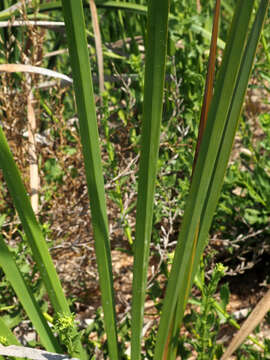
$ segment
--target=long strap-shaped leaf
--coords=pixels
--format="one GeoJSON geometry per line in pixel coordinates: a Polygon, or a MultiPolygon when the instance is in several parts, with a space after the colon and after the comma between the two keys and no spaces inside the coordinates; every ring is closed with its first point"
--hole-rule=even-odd
{"type": "Polygon", "coordinates": [[[243,52],[251,14],[253,7],[254,1],[250,0],[243,2],[239,0],[236,9],[219,76],[208,117],[207,124],[194,174],[182,224],[169,281],[164,302],[154,359],[158,360],[163,358],[163,352],[175,309],[177,299],[179,297],[180,307],[183,311],[190,288],[192,270],[190,266],[194,249],[196,250],[203,208],[219,149],[226,121],[230,106],[243,52]]]}
{"type": "MultiPolygon", "coordinates": [[[[196,252],[194,263],[193,272],[191,278],[194,278],[205,244],[207,236],[218,200],[220,193],[227,164],[228,164],[230,154],[239,119],[244,98],[256,51],[267,10],[269,4],[269,0],[262,0],[255,20],[247,42],[247,46],[242,61],[240,70],[226,123],[223,136],[210,185],[208,190],[207,197],[203,211],[196,252]]],[[[181,313],[177,313],[178,317],[182,317],[181,313]]]]}
{"type": "Polygon", "coordinates": [[[141,334],[143,322],[145,297],[149,251],[152,227],[153,208],[159,144],[161,119],[162,119],[163,97],[163,92],[165,72],[165,66],[167,43],[169,4],[169,0],[149,0],[148,6],[147,49],[146,58],[145,81],[144,96],[141,153],[140,167],[139,172],[138,198],[136,214],[136,227],[135,250],[133,277],[132,320],[131,355],[132,360],[141,358],[140,352],[141,346],[141,334]]]}
{"type": "Polygon", "coordinates": [[[80,132],[82,144],[88,190],[90,201],[96,253],[104,314],[105,327],[108,340],[110,356],[111,359],[118,359],[118,352],[116,328],[116,322],[113,291],[113,284],[108,225],[101,160],[98,131],[96,117],[94,97],[89,57],[86,39],[85,26],[82,3],[82,0],[62,0],[62,3],[67,34],[70,57],[74,82],[76,100],[80,126],[80,132]]]}
{"type": "MultiPolygon", "coordinates": [[[[3,174],[17,211],[20,217],[25,234],[42,278],[53,307],[56,312],[69,315],[71,313],[55,268],[49,253],[48,247],[44,238],[40,227],[36,219],[20,175],[4,134],[1,125],[0,127],[0,167],[3,171],[3,174]]],[[[85,354],[81,346],[79,336],[78,338],[77,349],[79,349],[82,358],[84,358],[85,354]]],[[[23,304],[23,299],[19,299],[23,304]]]]}
{"type": "Polygon", "coordinates": [[[17,267],[12,255],[5,243],[2,237],[0,235],[0,264],[3,270],[11,284],[13,288],[21,302],[26,312],[33,324],[40,337],[41,341],[45,348],[49,351],[57,352],[61,352],[61,349],[55,338],[42,313],[39,306],[35,300],[33,295],[24,280],[21,273],[17,267]]]}
{"type": "MultiPolygon", "coordinates": [[[[191,279],[193,279],[196,272],[199,261],[205,245],[205,242],[220,193],[224,175],[229,158],[235,134],[237,127],[244,98],[248,83],[249,78],[257,47],[265,16],[267,12],[267,8],[269,4],[268,0],[262,0],[248,40],[246,49],[244,54],[235,89],[224,131],[223,137],[218,156],[216,161],[215,168],[209,188],[206,201],[205,202],[200,229],[198,237],[198,242],[191,279]]],[[[176,313],[176,318],[181,321],[184,307],[178,306],[178,310],[176,313]]]]}
{"type": "Polygon", "coordinates": [[[203,212],[200,230],[198,238],[198,244],[196,252],[196,256],[194,262],[193,277],[194,277],[205,245],[205,241],[209,230],[220,193],[227,164],[228,164],[229,158],[238,124],[243,103],[246,91],[260,36],[269,4],[269,0],[261,0],[260,6],[247,41],[247,45],[243,57],[239,73],[226,122],[226,126],[224,130],[222,141],[216,161],[215,167],[209,188],[203,212]]]}
{"type": "Polygon", "coordinates": [[[68,314],[70,311],[57,274],[48,250],[48,247],[44,238],[40,227],[36,219],[31,206],[24,186],[18,170],[1,127],[0,125],[0,168],[1,168],[9,190],[21,220],[29,244],[45,285],[55,311],[68,314]]]}
{"type": "MultiPolygon", "coordinates": [[[[218,34],[218,29],[219,19],[221,0],[216,0],[213,19],[212,35],[211,40],[210,50],[206,80],[205,88],[200,120],[199,129],[193,164],[191,180],[193,176],[198,156],[201,143],[205,129],[207,121],[207,117],[212,98],[213,92],[213,88],[215,72],[216,53],[218,34]]],[[[179,334],[181,319],[179,312],[183,309],[179,306],[179,301],[175,314],[173,318],[173,322],[171,325],[169,334],[163,355],[164,358],[174,360],[176,356],[177,346],[177,341],[173,341],[174,339],[178,339],[179,334]]],[[[192,268],[194,260],[194,255],[191,259],[190,268],[192,268]]],[[[187,279],[190,284],[192,283],[192,279],[187,279]]],[[[195,253],[196,248],[194,245],[193,252],[195,253]]],[[[187,305],[185,303],[184,307],[187,305]]]]}
{"type": "Polygon", "coordinates": [[[211,42],[207,73],[205,88],[204,93],[204,97],[201,112],[198,137],[195,152],[193,165],[192,172],[193,175],[195,168],[200,147],[204,131],[206,126],[208,113],[212,98],[213,94],[214,79],[215,73],[216,51],[217,47],[218,31],[219,18],[220,10],[220,6],[221,0],[216,0],[216,3],[214,12],[211,42]]]}
{"type": "MultiPolygon", "coordinates": [[[[247,46],[244,54],[230,107],[219,151],[211,181],[208,191],[203,211],[198,238],[196,252],[192,272],[190,286],[191,286],[204,248],[206,243],[207,236],[218,200],[220,193],[233,142],[236,131],[247,86],[259,39],[261,33],[269,2],[268,0],[262,0],[255,20],[247,42],[247,46]]],[[[178,305],[178,310],[176,313],[176,318],[181,321],[185,305],[181,307],[181,301],[178,305]]],[[[190,293],[188,289],[186,293],[190,293]]]]}
{"type": "MultiPolygon", "coordinates": [[[[139,4],[132,3],[119,1],[104,1],[102,2],[96,1],[96,6],[99,8],[104,8],[127,11],[134,13],[138,13],[142,15],[147,15],[147,6],[139,4]]],[[[51,1],[48,3],[43,3],[39,5],[39,12],[51,11],[57,9],[61,9],[62,5],[61,1],[51,1]]],[[[210,40],[211,38],[211,32],[210,32],[201,26],[195,23],[191,23],[191,29],[193,32],[201,34],[204,37],[210,40]]],[[[0,20],[7,20],[14,16],[16,12],[0,12],[0,20]]],[[[219,38],[217,41],[219,48],[224,49],[225,45],[223,41],[219,38]]],[[[170,14],[169,18],[177,21],[178,19],[176,15],[170,14]]],[[[31,8],[30,11],[31,13],[31,8]]]]}
{"type": "MultiPolygon", "coordinates": [[[[198,246],[194,266],[193,276],[194,276],[204,247],[206,238],[216,206],[220,192],[227,163],[228,163],[234,137],[237,127],[240,114],[252,67],[254,60],[257,47],[269,4],[269,0],[261,0],[259,8],[247,42],[247,45],[241,66],[238,79],[229,113],[222,143],[216,163],[215,170],[211,184],[211,191],[209,188],[208,197],[208,201],[203,213],[202,219],[202,225],[198,239],[198,246]]],[[[226,353],[222,358],[227,358],[236,349],[246,336],[252,331],[251,320],[248,319],[245,324],[244,330],[241,329],[226,353]]],[[[269,301],[269,292],[256,307],[255,314],[264,302],[269,301]]],[[[261,313],[256,319],[257,323],[253,323],[255,327],[263,316],[261,313]]],[[[251,316],[250,316],[253,321],[253,311],[251,316]]]]}

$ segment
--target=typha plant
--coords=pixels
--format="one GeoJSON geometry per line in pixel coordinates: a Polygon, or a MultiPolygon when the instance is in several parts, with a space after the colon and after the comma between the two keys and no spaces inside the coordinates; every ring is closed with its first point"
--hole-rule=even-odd
{"type": "MultiPolygon", "coordinates": [[[[214,49],[217,36],[217,21],[220,2],[217,1],[215,22],[205,98],[197,148],[188,198],[163,303],[154,356],[155,360],[176,359],[176,345],[184,313],[195,274],[206,243],[207,236],[218,200],[238,123],[256,51],[268,6],[269,0],[260,0],[258,7],[255,0],[237,0],[221,63],[214,86],[212,80],[215,70],[215,53],[214,49]]],[[[144,318],[144,306],[146,295],[147,274],[153,218],[153,209],[163,107],[164,86],[170,7],[170,0],[149,0],[147,10],[143,5],[110,1],[104,4],[112,7],[127,8],[142,12],[147,11],[147,25],[143,112],[142,117],[136,222],[134,245],[133,281],[131,320],[131,360],[137,360],[141,358],[142,331],[144,318]]],[[[103,311],[110,359],[115,360],[121,358],[118,343],[118,327],[115,308],[109,230],[96,111],[86,34],[83,6],[82,0],[63,0],[46,6],[62,7],[65,24],[79,123],[88,193],[89,197],[103,311]]],[[[22,180],[3,132],[0,127],[0,164],[5,180],[24,229],[26,239],[45,285],[52,306],[59,319],[73,318],[39,224],[32,208],[22,180]]],[[[48,351],[63,352],[46,321],[2,237],[0,243],[0,264],[39,335],[43,345],[48,351]]],[[[87,358],[76,327],[71,321],[69,330],[72,346],[67,347],[71,355],[82,359],[87,358]]],[[[5,328],[9,344],[15,341],[9,331],[5,328]]],[[[1,16],[7,16],[15,9],[10,9],[1,16]]]]}

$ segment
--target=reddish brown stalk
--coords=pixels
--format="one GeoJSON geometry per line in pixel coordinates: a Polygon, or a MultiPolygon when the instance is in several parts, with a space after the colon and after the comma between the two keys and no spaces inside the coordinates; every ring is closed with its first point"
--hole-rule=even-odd
{"type": "Polygon", "coordinates": [[[170,328],[166,342],[163,353],[162,360],[167,360],[168,358],[169,348],[172,335],[173,327],[173,323],[172,321],[170,328]]]}
{"type": "Polygon", "coordinates": [[[214,19],[213,23],[211,43],[207,74],[205,89],[200,121],[198,137],[197,142],[194,159],[192,171],[192,177],[194,172],[196,164],[201,143],[207,120],[207,117],[210,105],[212,99],[215,70],[216,53],[217,45],[218,29],[220,9],[220,0],[216,0],[216,3],[214,13],[214,19]]]}

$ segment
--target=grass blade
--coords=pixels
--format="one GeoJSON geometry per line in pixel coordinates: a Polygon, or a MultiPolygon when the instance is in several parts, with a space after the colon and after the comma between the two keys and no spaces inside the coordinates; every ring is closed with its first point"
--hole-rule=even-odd
{"type": "Polygon", "coordinates": [[[162,104],[165,72],[165,66],[168,25],[169,1],[159,0],[151,0],[148,6],[148,25],[147,34],[148,34],[147,45],[144,96],[141,153],[139,174],[138,197],[136,215],[136,225],[135,252],[133,276],[132,328],[131,349],[131,359],[140,359],[141,334],[143,322],[143,316],[146,286],[149,251],[151,236],[154,196],[158,156],[159,142],[163,103],[162,104]]]}
{"type": "Polygon", "coordinates": [[[6,338],[8,346],[9,345],[20,345],[19,341],[17,339],[13,334],[2,318],[0,318],[0,336],[6,338]]]}
{"type": "MultiPolygon", "coordinates": [[[[199,129],[195,152],[193,164],[192,168],[192,172],[191,179],[192,179],[196,165],[197,160],[201,143],[205,129],[207,121],[207,117],[212,98],[213,92],[213,88],[215,72],[216,53],[217,45],[218,33],[218,29],[220,10],[220,0],[216,0],[213,19],[212,33],[210,49],[210,53],[208,62],[207,71],[206,81],[200,119],[199,129]]],[[[178,338],[179,330],[179,323],[178,319],[182,319],[181,318],[178,313],[181,308],[177,306],[176,310],[171,327],[170,333],[166,343],[166,347],[164,353],[164,357],[170,359],[175,359],[176,355],[177,347],[173,344],[177,345],[177,341],[172,343],[172,339],[178,338]]],[[[195,249],[193,247],[193,252],[195,249]]]]}
{"type": "MultiPolygon", "coordinates": [[[[100,1],[96,1],[96,8],[103,8],[127,11],[131,12],[135,14],[145,15],[146,17],[147,11],[147,6],[139,4],[125,2],[113,1],[106,1],[102,2],[100,1]]],[[[52,1],[48,3],[43,3],[39,5],[39,13],[50,11],[62,9],[62,5],[61,1],[52,1]]],[[[206,38],[206,39],[211,40],[211,33],[203,27],[195,23],[191,23],[191,30],[195,33],[199,34],[206,38]]],[[[4,11],[0,12],[0,20],[7,20],[16,15],[16,10],[8,12],[4,11]]],[[[220,49],[224,49],[225,45],[224,41],[219,38],[218,37],[217,44],[220,49]]],[[[170,14],[168,19],[178,20],[177,16],[170,14]]],[[[32,11],[30,8],[29,15],[32,11]]]]}
{"type": "Polygon", "coordinates": [[[220,144],[222,140],[222,135],[233,94],[233,90],[236,82],[244,49],[244,46],[254,1],[250,0],[244,3],[240,0],[237,5],[220,72],[211,106],[208,117],[206,128],[196,166],[188,200],[186,206],[180,234],[179,235],[177,247],[164,302],[160,325],[159,329],[155,354],[155,359],[162,359],[166,340],[168,336],[174,313],[177,300],[179,298],[181,309],[183,313],[189,292],[191,280],[192,270],[190,266],[192,262],[192,254],[196,251],[202,213],[211,177],[214,170],[215,160],[218,154],[220,144]]]}
{"type": "MultiPolygon", "coordinates": [[[[36,219],[20,175],[4,134],[1,125],[0,128],[0,165],[10,193],[22,223],[23,228],[25,232],[28,243],[31,248],[32,252],[40,273],[53,307],[56,312],[62,314],[70,315],[71,313],[55,268],[53,263],[45,240],[40,227],[36,219]]],[[[76,346],[82,358],[85,359],[85,354],[78,338],[78,342],[76,346]]]]}
{"type": "Polygon", "coordinates": [[[65,297],[57,274],[55,269],[40,227],[36,219],[31,206],[25,189],[23,183],[2,129],[0,126],[0,165],[10,193],[13,199],[17,211],[20,217],[29,244],[45,285],[55,311],[62,313],[69,313],[69,308],[65,297]]]}
{"type": "Polygon", "coordinates": [[[62,4],[68,39],[69,50],[74,82],[76,100],[79,118],[81,139],[83,147],[83,152],[90,204],[95,242],[95,247],[98,267],[104,317],[105,327],[107,334],[110,355],[111,359],[118,359],[118,354],[115,309],[114,304],[113,287],[112,270],[109,239],[108,222],[106,211],[104,184],[102,172],[101,157],[99,146],[98,128],[97,127],[93,89],[88,51],[87,46],[82,1],[63,0],[62,4]]]}
{"type": "Polygon", "coordinates": [[[30,290],[24,280],[15,262],[11,253],[5,243],[2,237],[0,237],[0,264],[3,270],[6,275],[24,308],[40,337],[41,341],[45,348],[49,351],[57,352],[61,352],[61,349],[55,338],[42,313],[39,306],[35,300],[30,290]]]}
{"type": "Polygon", "coordinates": [[[115,8],[121,10],[121,9],[134,12],[140,13],[144,13],[147,11],[147,7],[144,5],[137,4],[129,2],[119,1],[105,1],[103,2],[97,1],[97,5],[98,7],[107,8],[115,8]]]}
{"type": "Polygon", "coordinates": [[[215,165],[215,169],[208,192],[206,205],[203,211],[201,226],[198,238],[198,248],[194,263],[194,276],[205,244],[205,240],[207,236],[211,222],[218,200],[223,180],[233,143],[234,137],[236,132],[241,111],[252,67],[254,60],[259,39],[269,4],[269,0],[261,0],[261,3],[258,12],[247,41],[247,46],[243,58],[230,108],[226,123],[226,127],[224,131],[223,138],[215,165]]]}
{"type": "MultiPolygon", "coordinates": [[[[9,328],[7,326],[4,321],[0,318],[0,339],[2,336],[2,340],[1,344],[3,345],[3,339],[5,343],[5,345],[20,345],[20,344],[17,339],[13,334],[9,328]]],[[[0,360],[5,360],[3,356],[0,356],[0,360]]],[[[21,360],[18,358],[14,358],[14,360],[21,360]]]]}
{"type": "MultiPolygon", "coordinates": [[[[214,170],[209,187],[201,219],[200,228],[198,236],[196,252],[192,271],[191,282],[192,283],[202,254],[205,246],[208,233],[217,204],[221,190],[226,169],[229,160],[234,138],[237,128],[243,102],[248,84],[248,80],[250,75],[259,39],[260,33],[261,32],[268,2],[267,0],[263,0],[247,42],[247,47],[245,51],[235,88],[221,143],[214,170]]],[[[182,303],[179,302],[176,316],[179,320],[183,317],[182,303]]]]}
{"type": "MultiPolygon", "coordinates": [[[[244,98],[256,51],[265,16],[267,12],[268,0],[262,0],[262,1],[255,20],[249,37],[247,43],[247,47],[244,54],[239,74],[226,123],[222,141],[216,162],[214,171],[205,203],[206,205],[204,208],[198,238],[198,243],[194,262],[193,271],[191,279],[194,278],[205,244],[205,242],[211,223],[218,200],[221,189],[226,168],[229,158],[235,134],[237,127],[244,98]]],[[[178,310],[176,313],[176,318],[181,319],[183,315],[183,308],[178,303],[178,310]]]]}

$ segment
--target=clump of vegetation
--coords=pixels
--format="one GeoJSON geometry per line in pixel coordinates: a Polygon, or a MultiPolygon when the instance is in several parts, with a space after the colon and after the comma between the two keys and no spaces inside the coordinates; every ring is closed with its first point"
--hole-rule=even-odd
{"type": "MultiPolygon", "coordinates": [[[[226,275],[243,273],[262,260],[263,254],[268,254],[269,216],[269,104],[265,100],[269,92],[269,18],[268,1],[224,1],[221,8],[217,57],[209,45],[214,44],[213,16],[218,19],[218,1],[171,1],[159,0],[124,2],[86,0],[54,2],[5,0],[0,6],[0,21],[8,21],[0,30],[0,112],[1,116],[0,145],[1,188],[0,199],[1,218],[0,259],[0,342],[5,345],[18,344],[13,332],[25,339],[22,345],[41,346],[52,352],[65,352],[77,358],[146,359],[183,358],[220,359],[226,347],[219,336],[227,326],[240,327],[227,310],[230,299],[229,285],[223,283],[226,275]],[[39,336],[33,341],[26,337],[32,327],[39,336]],[[214,95],[203,96],[205,87],[214,90],[214,95]],[[76,322],[74,313],[89,322],[76,322]],[[206,76],[217,74],[214,85],[206,76]],[[204,247],[208,262],[202,263],[204,247]],[[207,70],[209,56],[213,65],[207,70]]],[[[250,337],[251,343],[238,350],[237,357],[262,358],[254,343],[260,346],[265,358],[269,355],[269,343],[250,337]]]]}

